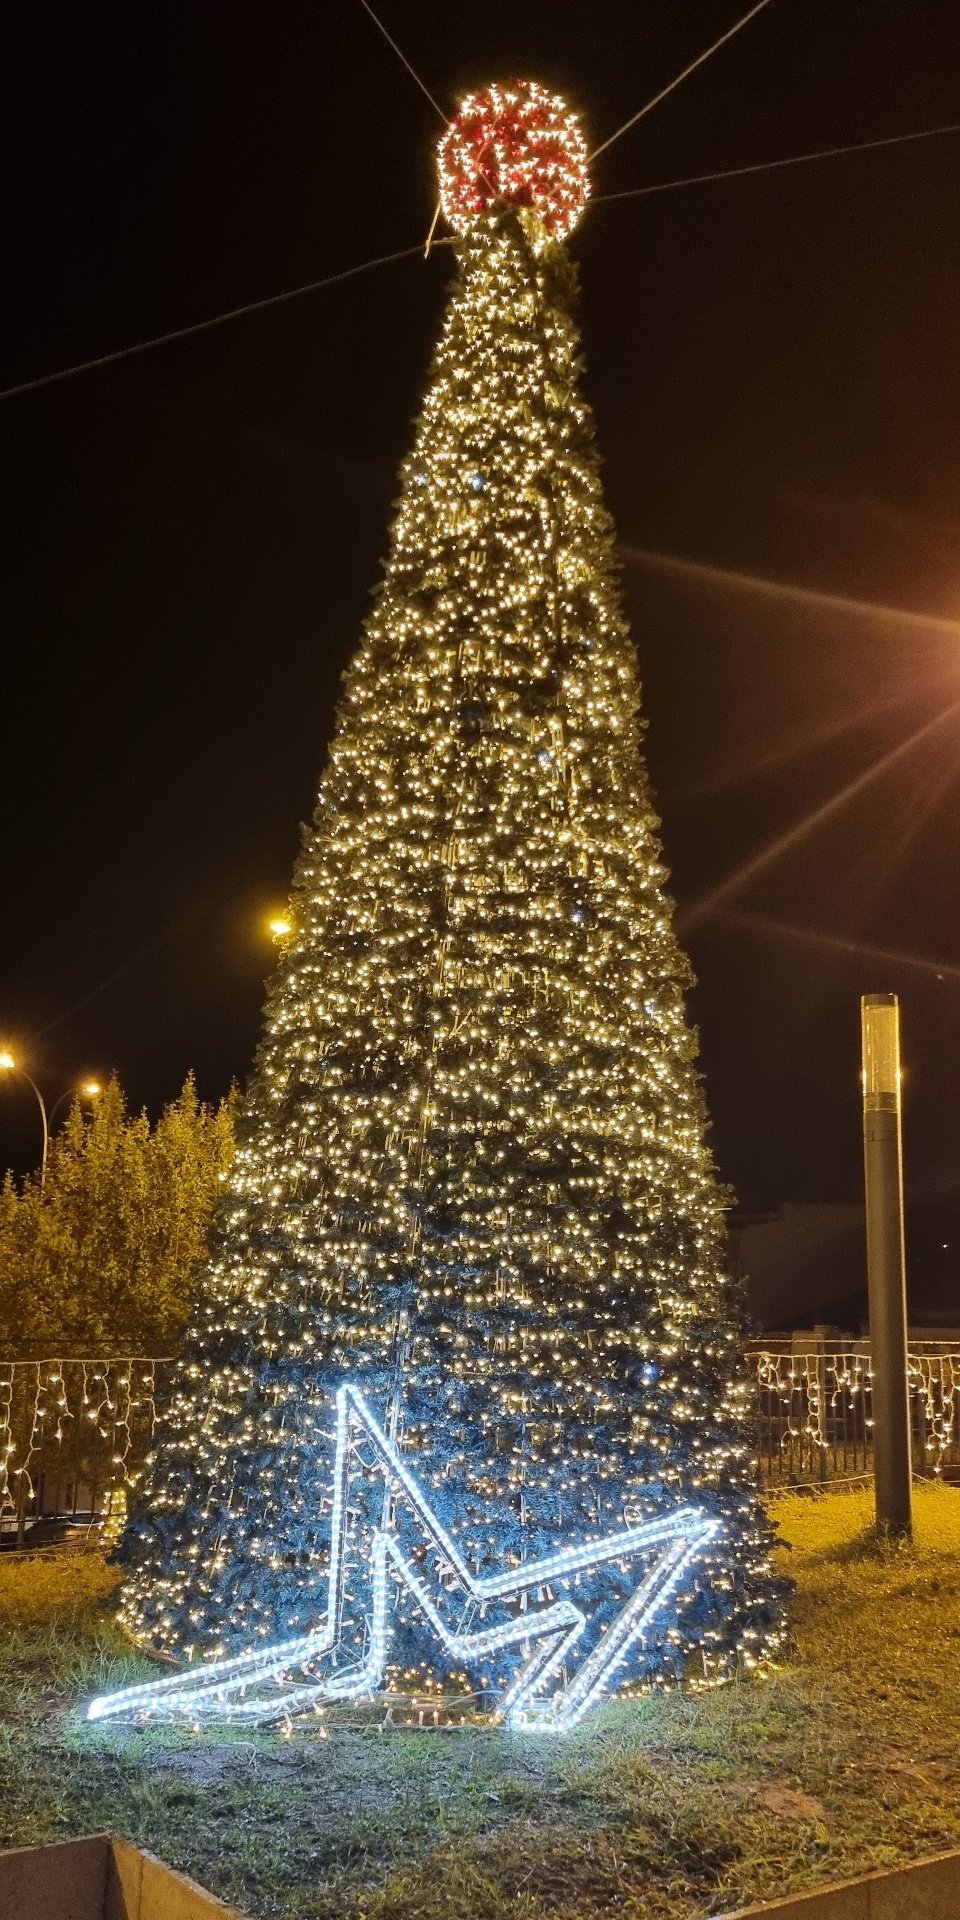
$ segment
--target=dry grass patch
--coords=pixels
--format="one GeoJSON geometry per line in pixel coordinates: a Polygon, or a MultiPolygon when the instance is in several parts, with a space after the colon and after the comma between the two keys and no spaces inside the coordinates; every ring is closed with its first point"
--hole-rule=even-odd
{"type": "Polygon", "coordinates": [[[444,1735],[380,1729],[361,1715],[334,1718],[326,1740],[312,1723],[285,1739],[271,1733],[86,1727],[78,1710],[89,1693],[147,1670],[118,1637],[108,1615],[115,1574],[93,1555],[0,1562],[0,1772],[0,1844],[14,1844],[112,1826],[266,1920],[531,1920],[698,1920],[756,1899],[960,1844],[960,1492],[926,1483],[916,1491],[917,1538],[911,1548],[879,1544],[872,1531],[872,1498],[859,1492],[780,1500],[774,1508],[796,1589],[790,1657],[774,1674],[715,1692],[614,1703],[566,1739],[523,1737],[481,1727],[444,1735]]]}

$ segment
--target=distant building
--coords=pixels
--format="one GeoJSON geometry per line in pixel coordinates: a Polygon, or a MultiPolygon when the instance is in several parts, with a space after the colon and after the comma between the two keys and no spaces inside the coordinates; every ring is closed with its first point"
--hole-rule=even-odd
{"type": "Polygon", "coordinates": [[[764,1330],[794,1328],[827,1318],[835,1322],[843,1304],[850,1303],[851,1310],[839,1323],[851,1331],[859,1330],[865,1299],[866,1259],[864,1207],[859,1204],[802,1203],[788,1202],[774,1211],[761,1213],[734,1212],[729,1218],[728,1231],[732,1269],[745,1283],[751,1314],[764,1330]]]}
{"type": "MultiPolygon", "coordinates": [[[[861,1334],[867,1331],[866,1244],[863,1205],[790,1202],[768,1212],[736,1211],[729,1216],[728,1235],[732,1270],[744,1283],[752,1316],[763,1331],[803,1329],[820,1322],[843,1332],[861,1334]]],[[[916,1339],[953,1338],[960,1327],[960,1203],[951,1195],[908,1203],[906,1224],[908,1309],[911,1332],[916,1339]]]]}

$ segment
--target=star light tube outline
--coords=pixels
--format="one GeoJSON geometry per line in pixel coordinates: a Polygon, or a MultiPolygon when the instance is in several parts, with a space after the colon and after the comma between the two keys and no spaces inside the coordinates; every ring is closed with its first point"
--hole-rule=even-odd
{"type": "Polygon", "coordinates": [[[87,1720],[162,1718],[198,1720],[203,1716],[263,1723],[289,1719],[324,1702],[357,1698],[378,1690],[389,1655],[391,1575],[405,1586],[453,1663],[459,1666],[512,1645],[536,1643],[495,1710],[494,1718],[513,1728],[562,1732],[577,1724],[610,1688],[627,1655],[678,1588],[694,1559],[724,1531],[720,1520],[690,1506],[485,1577],[475,1578],[357,1386],[351,1382],[338,1390],[327,1616],[310,1632],[222,1660],[199,1664],[182,1673],[96,1697],[88,1707],[87,1720]],[[394,1534],[378,1530],[371,1551],[372,1604],[369,1643],[362,1663],[265,1698],[245,1698],[248,1688],[279,1679],[292,1668],[308,1666],[337,1647],[343,1603],[343,1570],[353,1428],[372,1445],[387,1482],[406,1496],[431,1544],[452,1569],[468,1603],[481,1608],[611,1562],[624,1562],[658,1548],[662,1550],[567,1686],[543,1697],[585,1631],[589,1616],[569,1598],[560,1599],[490,1627],[452,1632],[394,1534]]]}

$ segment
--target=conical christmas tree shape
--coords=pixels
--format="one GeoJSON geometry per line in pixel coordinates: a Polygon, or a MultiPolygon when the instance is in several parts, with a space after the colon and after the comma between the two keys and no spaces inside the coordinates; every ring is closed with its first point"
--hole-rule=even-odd
{"type": "MultiPolygon", "coordinates": [[[[290,919],[190,1344],[128,1553],[124,1617],[139,1637],[171,1653],[210,1657],[305,1632],[326,1614],[337,1389],[356,1383],[466,1565],[478,1578],[575,1548],[688,1504],[723,1527],[617,1673],[621,1685],[697,1648],[709,1670],[763,1653],[778,1632],[767,1530],[755,1498],[736,1305],[724,1272],[722,1199],[705,1144],[705,1111],[683,1004],[689,969],[675,938],[642,753],[636,664],[618,604],[612,524],[604,507],[590,415],[580,392],[572,272],[558,239],[578,196],[579,132],[559,102],[520,86],[468,102],[446,143],[446,194],[460,222],[459,263],[401,491],[384,578],[345,686],[338,727],[294,879],[290,919]]],[[[338,1634],[341,1666],[369,1652],[373,1539],[392,1528],[442,1605],[451,1569],[370,1467],[361,1438],[354,1449],[338,1634]]],[[[385,1685],[451,1684],[450,1661],[422,1609],[392,1583],[385,1685]]],[[[575,1568],[576,1596],[596,1644],[636,1584],[635,1567],[575,1568]]],[[[460,1663],[461,1683],[493,1697],[517,1671],[517,1646],[460,1663]]]]}

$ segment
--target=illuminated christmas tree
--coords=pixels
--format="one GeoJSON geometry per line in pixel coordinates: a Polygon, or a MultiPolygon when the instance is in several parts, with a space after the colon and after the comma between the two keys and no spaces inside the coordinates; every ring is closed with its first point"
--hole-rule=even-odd
{"type": "Polygon", "coordinates": [[[590,1555],[610,1535],[692,1507],[696,1544],[602,1682],[627,1686],[696,1652],[701,1675],[759,1657],[778,1637],[768,1533],[754,1494],[737,1306],[724,1270],[723,1202],[705,1144],[705,1110],[683,1004],[689,968],[674,936],[641,745],[636,666],[618,603],[612,525],[603,503],[591,417],[580,393],[572,272],[562,245],[586,198],[585,144],[573,114],[538,87],[518,84],[467,100],[441,143],[442,204],[456,232],[459,264],[402,488],[383,580],[345,686],[337,731],[293,883],[290,918],[189,1348],[128,1556],[123,1617],[141,1640],[177,1655],[235,1654],[307,1633],[325,1618],[333,1504],[346,1529],[330,1608],[340,1677],[379,1648],[382,1685],[465,1687],[500,1698],[531,1653],[517,1642],[516,1618],[563,1599],[586,1618],[584,1649],[615,1628],[639,1578],[628,1556],[590,1555]],[[340,1399],[341,1480],[334,1471],[336,1395],[354,1385],[437,1519],[431,1532],[340,1399]],[[459,1562],[479,1581],[545,1561],[540,1586],[507,1606],[501,1646],[497,1594],[465,1595],[459,1562]],[[390,1572],[383,1631],[372,1617],[372,1567],[384,1536],[400,1542],[413,1585],[390,1572]],[[451,1630],[469,1614],[479,1633],[459,1662],[424,1610],[417,1580],[451,1630]]]}

